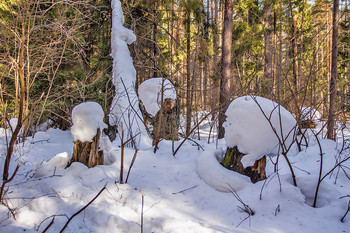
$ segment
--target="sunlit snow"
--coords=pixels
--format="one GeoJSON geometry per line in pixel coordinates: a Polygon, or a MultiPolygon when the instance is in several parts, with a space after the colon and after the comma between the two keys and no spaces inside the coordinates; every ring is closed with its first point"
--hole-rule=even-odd
{"type": "Polygon", "coordinates": [[[277,154],[282,152],[280,144],[284,144],[288,149],[293,141],[296,133],[296,121],[292,114],[287,111],[284,107],[272,101],[262,97],[256,96],[243,96],[234,100],[229,106],[226,112],[227,119],[224,125],[225,129],[225,135],[226,145],[229,147],[237,146],[240,152],[246,154],[242,159],[243,167],[252,166],[255,161],[261,158],[265,155],[273,154],[277,154]]]}
{"type": "MultiPolygon", "coordinates": [[[[121,148],[118,140],[111,142],[105,136],[101,140],[101,146],[107,158],[106,164],[90,168],[77,162],[65,169],[65,165],[71,156],[75,140],[89,140],[100,124],[90,123],[92,119],[101,121],[103,111],[95,104],[87,103],[92,108],[78,107],[72,112],[80,117],[73,119],[73,132],[50,128],[44,132],[38,132],[15,146],[10,172],[12,174],[18,162],[22,162],[18,172],[11,182],[5,186],[4,201],[0,206],[0,233],[43,232],[48,227],[47,233],[61,232],[68,219],[73,216],[64,233],[116,232],[195,233],[269,232],[273,233],[316,232],[320,233],[339,232],[350,232],[350,216],[345,216],[343,224],[340,220],[348,209],[350,190],[349,174],[350,160],[346,161],[341,169],[337,169],[323,180],[321,184],[317,208],[309,207],[313,201],[322,157],[323,170],[322,174],[327,174],[340,159],[349,158],[350,148],[348,141],[333,141],[321,138],[317,141],[314,137],[308,138],[308,147],[301,145],[301,152],[293,148],[287,154],[294,170],[298,186],[292,184],[290,170],[286,161],[280,158],[276,167],[277,157],[269,157],[266,168],[267,180],[251,184],[248,178],[222,167],[219,163],[225,148],[237,145],[241,152],[247,153],[250,161],[245,161],[246,166],[264,154],[279,153],[279,139],[283,138],[286,146],[293,142],[295,119],[284,108],[269,100],[259,97],[238,97],[227,109],[226,138],[210,144],[204,135],[208,135],[211,127],[208,123],[200,125],[201,140],[189,140],[185,141],[174,158],[172,147],[177,148],[182,140],[173,142],[164,140],[159,142],[157,153],[153,153],[153,147],[144,147],[137,151],[130,147],[121,148]],[[129,172],[128,182],[121,185],[120,178],[122,152],[124,156],[124,179],[129,172]],[[74,126],[84,127],[84,122],[91,128],[87,133],[75,132],[74,126]],[[80,212],[96,195],[105,185],[106,189],[86,208],[80,212]],[[248,215],[245,210],[248,206],[254,211],[254,215],[248,215]],[[131,169],[133,157],[136,161],[131,169]]],[[[112,0],[113,14],[113,27],[112,32],[113,78],[117,94],[111,110],[111,122],[116,124],[126,120],[143,133],[136,115],[138,111],[128,112],[131,103],[138,106],[134,85],[135,72],[127,46],[136,38],[131,31],[123,27],[123,17],[120,0],[112,0]],[[125,109],[128,114],[118,119],[125,109]],[[127,89],[127,93],[121,84],[122,79],[127,89]]],[[[6,130],[0,129],[1,168],[3,166],[9,138],[6,130]]],[[[314,131],[322,132],[319,125],[314,131]]]]}
{"type": "Polygon", "coordinates": [[[74,107],[72,111],[72,117],[73,125],[71,128],[71,132],[73,137],[75,141],[87,142],[91,142],[93,138],[97,133],[97,129],[103,129],[107,126],[103,121],[104,117],[104,113],[102,107],[98,103],[94,102],[84,102],[74,107]]]}

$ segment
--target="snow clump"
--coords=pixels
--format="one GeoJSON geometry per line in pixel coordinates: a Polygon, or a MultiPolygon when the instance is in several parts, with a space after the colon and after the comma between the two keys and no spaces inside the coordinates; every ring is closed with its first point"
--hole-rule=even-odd
{"type": "Polygon", "coordinates": [[[301,117],[299,118],[303,121],[311,120],[312,121],[320,121],[322,116],[320,112],[315,109],[311,107],[302,107],[300,111],[301,113],[301,117]]]}
{"type": "Polygon", "coordinates": [[[196,171],[198,175],[202,178],[205,183],[219,191],[224,192],[238,191],[242,189],[251,183],[249,177],[242,175],[238,173],[225,168],[220,164],[219,160],[222,160],[221,155],[224,154],[223,150],[215,150],[217,151],[210,150],[202,152],[196,159],[196,171]]]}
{"type": "Polygon", "coordinates": [[[36,178],[46,176],[53,175],[55,172],[56,168],[60,169],[64,169],[68,164],[70,159],[70,157],[67,152],[63,152],[56,155],[54,157],[47,161],[43,161],[40,163],[36,164],[35,169],[35,176],[36,178]]]}
{"type": "Polygon", "coordinates": [[[146,111],[153,116],[155,116],[160,109],[161,105],[162,91],[163,80],[164,80],[163,95],[163,103],[165,99],[174,99],[174,101],[177,97],[175,88],[171,82],[167,79],[157,77],[159,78],[153,78],[146,80],[139,85],[138,91],[139,97],[145,107],[146,111]]]}
{"type": "Polygon", "coordinates": [[[234,100],[229,106],[226,112],[227,119],[224,124],[225,132],[226,145],[231,148],[237,146],[239,151],[246,154],[241,161],[244,167],[253,166],[255,161],[261,158],[265,155],[272,154],[277,154],[281,152],[280,141],[284,143],[287,148],[294,142],[296,125],[296,121],[292,114],[285,109],[285,108],[269,99],[257,96],[243,96],[234,100]]]}
{"type": "Polygon", "coordinates": [[[97,133],[97,129],[103,129],[107,127],[107,126],[103,121],[104,116],[104,112],[102,108],[98,103],[94,102],[84,102],[74,107],[72,111],[72,117],[73,125],[71,128],[71,134],[75,141],[88,142],[92,142],[93,138],[97,133]]]}

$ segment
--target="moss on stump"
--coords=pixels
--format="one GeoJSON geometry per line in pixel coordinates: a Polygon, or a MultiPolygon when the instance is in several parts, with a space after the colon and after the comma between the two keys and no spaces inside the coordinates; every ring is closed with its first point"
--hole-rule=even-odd
{"type": "Polygon", "coordinates": [[[239,173],[245,175],[249,177],[253,183],[266,179],[266,174],[265,170],[266,164],[266,156],[256,161],[254,165],[250,167],[244,168],[242,162],[241,164],[241,160],[245,154],[241,153],[238,149],[236,145],[235,147],[227,149],[224,159],[221,164],[226,168],[239,173]]]}

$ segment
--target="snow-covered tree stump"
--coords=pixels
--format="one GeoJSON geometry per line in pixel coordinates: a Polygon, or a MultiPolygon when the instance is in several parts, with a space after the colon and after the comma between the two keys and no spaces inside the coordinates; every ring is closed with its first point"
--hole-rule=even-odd
{"type": "Polygon", "coordinates": [[[103,151],[99,151],[100,131],[100,129],[97,130],[97,135],[93,137],[93,138],[92,142],[88,142],[74,141],[73,154],[70,164],[74,162],[80,162],[84,164],[89,168],[93,167],[97,165],[102,165],[104,160],[103,155],[103,151]]]}
{"type": "Polygon", "coordinates": [[[99,146],[101,131],[108,126],[103,122],[104,114],[102,107],[98,103],[92,102],[86,102],[78,105],[73,108],[72,113],[72,121],[73,125],[71,128],[71,133],[74,140],[73,155],[71,160],[69,164],[76,162],[80,162],[84,164],[90,168],[98,165],[102,165],[104,161],[103,156],[103,152],[99,150],[99,146]]]}
{"type": "Polygon", "coordinates": [[[173,140],[178,140],[179,118],[179,108],[178,104],[176,91],[174,86],[168,79],[162,78],[152,78],[146,80],[139,85],[138,89],[139,97],[144,107],[143,112],[146,120],[144,121],[150,120],[150,122],[153,127],[152,133],[153,141],[153,145],[157,145],[160,139],[173,140]]]}
{"type": "Polygon", "coordinates": [[[300,124],[301,128],[315,128],[317,124],[318,121],[321,120],[322,115],[321,114],[320,112],[315,109],[311,107],[304,107],[300,109],[300,124]]]}
{"type": "Polygon", "coordinates": [[[154,140],[160,139],[160,138],[168,140],[178,140],[179,120],[179,109],[177,100],[167,98],[167,99],[164,100],[162,111],[158,111],[158,113],[152,118],[152,122],[151,123],[153,127],[153,130],[152,135],[154,140]]]}
{"type": "Polygon", "coordinates": [[[301,128],[305,129],[310,128],[315,128],[316,126],[315,122],[313,120],[309,119],[305,120],[302,120],[301,123],[301,128]]]}
{"type": "Polygon", "coordinates": [[[241,164],[241,159],[243,158],[245,154],[241,153],[236,146],[235,147],[227,149],[223,162],[221,164],[225,167],[231,170],[247,176],[250,177],[251,181],[254,183],[266,179],[266,174],[265,170],[266,164],[266,156],[263,157],[255,162],[253,166],[244,168],[242,162],[241,164]]]}

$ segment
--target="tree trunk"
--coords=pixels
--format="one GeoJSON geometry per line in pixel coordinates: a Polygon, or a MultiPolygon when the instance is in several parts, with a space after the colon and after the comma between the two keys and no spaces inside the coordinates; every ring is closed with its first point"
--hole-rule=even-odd
{"type": "MultiPolygon", "coordinates": [[[[346,0],[346,5],[345,3],[346,7],[347,17],[348,25],[350,25],[350,12],[348,8],[348,4],[346,0]]],[[[350,85],[350,60],[349,58],[348,65],[348,70],[347,77],[348,85],[350,85]]],[[[350,55],[350,27],[348,27],[348,32],[347,30],[348,38],[348,52],[350,55]]]]}
{"type": "Polygon", "coordinates": [[[212,73],[213,79],[213,86],[211,90],[212,100],[211,105],[211,109],[213,112],[212,119],[213,120],[215,119],[216,115],[214,110],[216,109],[219,98],[218,92],[219,83],[218,70],[217,72],[218,62],[218,50],[219,52],[218,45],[218,16],[218,0],[212,0],[211,3],[211,19],[213,23],[212,34],[213,32],[213,52],[214,50],[213,59],[213,75],[212,73]]]}
{"type": "Polygon", "coordinates": [[[223,125],[226,119],[225,113],[228,106],[231,94],[230,92],[231,82],[231,59],[232,37],[232,27],[233,21],[232,23],[233,7],[233,0],[225,0],[224,19],[223,33],[222,42],[222,61],[221,68],[220,89],[220,93],[219,104],[220,108],[219,113],[219,127],[218,138],[223,138],[225,133],[223,125]]]}
{"type": "Polygon", "coordinates": [[[186,76],[187,74],[186,83],[187,87],[186,88],[186,135],[190,132],[191,128],[192,110],[192,88],[191,67],[191,39],[190,41],[191,35],[190,37],[191,29],[191,24],[190,9],[187,9],[187,13],[186,32],[186,37],[187,45],[186,50],[187,58],[186,56],[187,61],[186,66],[186,76]]]}
{"type": "Polygon", "coordinates": [[[103,151],[99,151],[100,131],[100,129],[97,130],[97,135],[93,138],[92,142],[84,142],[76,141],[74,142],[73,153],[72,160],[71,158],[70,164],[74,162],[80,162],[84,164],[89,168],[93,167],[97,165],[102,165],[104,160],[103,157],[103,151]]]}
{"type": "Polygon", "coordinates": [[[334,126],[335,124],[335,113],[334,115],[335,109],[336,90],[337,68],[338,44],[338,20],[339,4],[339,0],[334,0],[333,3],[333,23],[332,44],[332,53],[331,72],[331,76],[329,86],[329,111],[328,115],[327,134],[327,138],[330,139],[334,140],[335,138],[334,126]]]}
{"type": "Polygon", "coordinates": [[[222,163],[223,166],[231,170],[247,176],[250,177],[251,181],[254,183],[266,179],[266,174],[265,170],[266,164],[266,158],[265,156],[259,160],[258,159],[252,167],[250,167],[244,168],[241,162],[241,160],[245,154],[241,153],[236,146],[235,147],[227,149],[224,160],[222,163]]]}
{"type": "Polygon", "coordinates": [[[294,103],[296,119],[299,121],[300,117],[299,103],[299,86],[298,69],[297,56],[298,52],[297,43],[297,29],[298,31],[297,24],[297,17],[294,11],[293,7],[294,1],[292,1],[289,3],[291,18],[292,18],[291,27],[291,46],[292,62],[293,82],[294,87],[292,89],[292,94],[294,99],[294,103]]]}
{"type": "Polygon", "coordinates": [[[153,140],[156,141],[160,139],[173,140],[175,141],[178,140],[178,131],[180,122],[179,119],[180,114],[178,101],[177,100],[169,99],[165,99],[164,102],[162,110],[161,110],[152,118],[153,132],[153,140]],[[159,132],[155,132],[159,129],[157,128],[160,127],[159,132]],[[162,116],[159,115],[162,114],[162,116]]]}
{"type": "Polygon", "coordinates": [[[272,38],[273,30],[272,31],[273,25],[272,3],[265,1],[264,3],[265,21],[266,27],[265,25],[264,36],[265,45],[264,48],[264,58],[265,62],[264,67],[264,81],[265,85],[264,85],[263,89],[266,94],[270,94],[273,93],[273,82],[274,78],[273,69],[274,71],[273,65],[274,67],[273,60],[273,55],[274,51],[272,38]]]}
{"type": "Polygon", "coordinates": [[[154,58],[153,65],[153,77],[158,77],[159,75],[157,63],[158,58],[157,45],[157,31],[158,11],[158,0],[155,0],[154,3],[154,8],[153,12],[154,16],[153,31],[153,60],[154,58]]]}

